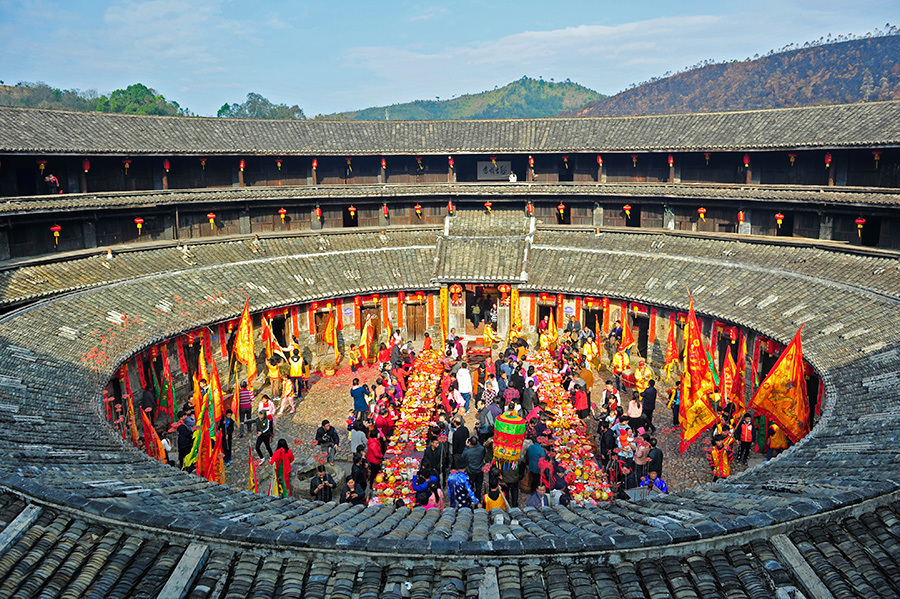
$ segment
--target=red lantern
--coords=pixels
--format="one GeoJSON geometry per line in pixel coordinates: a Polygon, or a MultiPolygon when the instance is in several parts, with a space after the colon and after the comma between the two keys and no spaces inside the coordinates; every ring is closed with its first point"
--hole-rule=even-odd
{"type": "Polygon", "coordinates": [[[355,218],[357,209],[356,210],[355,206],[351,205],[348,209],[351,219],[355,218]]]}
{"type": "Polygon", "coordinates": [[[205,170],[206,165],[207,161],[207,158],[201,158],[199,159],[201,164],[202,170],[205,170]]]}
{"type": "Polygon", "coordinates": [[[345,158],[346,162],[348,171],[352,173],[352,162],[351,164],[352,159],[350,158],[345,158]]]}
{"type": "Polygon", "coordinates": [[[749,168],[750,164],[750,158],[749,154],[744,154],[743,157],[743,163],[745,168],[749,168]]]}
{"type": "Polygon", "coordinates": [[[414,159],[416,159],[418,167],[418,170],[423,170],[422,161],[422,157],[417,157],[414,159]]]}
{"type": "Polygon", "coordinates": [[[858,237],[861,238],[861,232],[866,222],[866,219],[861,216],[855,220],[858,230],[858,237]]]}
{"type": "Polygon", "coordinates": [[[561,202],[560,202],[557,207],[558,212],[561,219],[564,217],[565,205],[561,202]]]}
{"type": "Polygon", "coordinates": [[[709,162],[711,154],[710,152],[703,152],[705,160],[707,166],[708,164],[709,166],[709,162]]]}
{"type": "Polygon", "coordinates": [[[140,237],[142,230],[142,226],[144,222],[143,218],[138,217],[134,219],[135,224],[136,224],[139,235],[140,237]]]}
{"type": "Polygon", "coordinates": [[[825,156],[825,168],[829,168],[832,162],[832,156],[830,153],[826,153],[825,156]]]}
{"type": "Polygon", "coordinates": [[[634,155],[631,155],[633,163],[633,167],[636,168],[636,167],[638,156],[637,154],[632,154],[634,155]]]}
{"type": "Polygon", "coordinates": [[[287,210],[283,207],[278,210],[278,213],[281,219],[282,224],[285,224],[285,220],[287,212],[287,210]]]}
{"type": "Polygon", "coordinates": [[[450,215],[453,215],[455,209],[452,200],[448,200],[447,208],[450,215]]]}
{"type": "Polygon", "coordinates": [[[39,167],[40,173],[43,174],[45,167],[47,163],[47,160],[37,160],[37,163],[39,167]]]}
{"type": "Polygon", "coordinates": [[[797,158],[798,154],[796,153],[789,153],[789,158],[791,167],[792,166],[794,166],[796,158],[797,158]]]}
{"type": "Polygon", "coordinates": [[[61,227],[61,226],[55,224],[50,228],[53,233],[55,242],[55,245],[58,244],[58,239],[60,235],[61,227]]]}
{"type": "Polygon", "coordinates": [[[626,219],[630,219],[630,212],[632,208],[632,206],[628,204],[627,204],[623,206],[623,210],[624,210],[626,215],[626,219]]]}
{"type": "Polygon", "coordinates": [[[132,162],[131,159],[124,159],[122,160],[124,167],[126,177],[128,175],[131,162],[132,162]]]}
{"type": "Polygon", "coordinates": [[[568,157],[567,155],[563,155],[562,158],[566,169],[568,169],[568,157]]]}
{"type": "Polygon", "coordinates": [[[316,171],[318,163],[317,159],[314,158],[312,161],[312,170],[316,171]]]}
{"type": "Polygon", "coordinates": [[[421,219],[422,217],[422,207],[421,205],[417,203],[414,207],[415,212],[418,218],[421,219]]]}
{"type": "Polygon", "coordinates": [[[674,158],[672,154],[669,154],[667,158],[668,165],[669,167],[673,167],[674,163],[674,158]]]}
{"type": "Polygon", "coordinates": [[[82,167],[85,173],[88,173],[90,169],[90,162],[86,157],[82,162],[82,167]]]}
{"type": "Polygon", "coordinates": [[[170,163],[168,159],[164,159],[163,164],[164,170],[168,173],[170,169],[170,163]]]}
{"type": "Polygon", "coordinates": [[[382,210],[384,217],[387,218],[389,217],[389,209],[386,203],[383,203],[382,210]]]}
{"type": "Polygon", "coordinates": [[[705,215],[707,211],[704,207],[701,207],[697,209],[698,214],[701,220],[705,222],[705,215]]]}
{"type": "Polygon", "coordinates": [[[534,160],[533,156],[529,156],[528,159],[528,161],[529,167],[533,169],[534,167],[534,160]]]}
{"type": "Polygon", "coordinates": [[[745,220],[745,215],[744,211],[739,211],[738,214],[738,221],[739,223],[743,223],[745,220]]]}
{"type": "Polygon", "coordinates": [[[526,205],[526,211],[528,216],[532,218],[534,211],[533,203],[529,200],[526,205]]]}
{"type": "Polygon", "coordinates": [[[492,202],[488,201],[487,200],[484,204],[485,207],[488,213],[491,214],[492,206],[492,202]]]}
{"type": "Polygon", "coordinates": [[[215,220],[216,216],[215,213],[210,212],[210,213],[206,214],[210,224],[210,229],[213,230],[214,228],[215,220]]]}
{"type": "Polygon", "coordinates": [[[492,163],[492,164],[495,168],[497,167],[496,158],[495,156],[491,156],[490,159],[492,163]]]}
{"type": "Polygon", "coordinates": [[[500,304],[506,306],[510,305],[510,300],[508,296],[511,290],[511,286],[507,284],[502,284],[497,286],[497,290],[501,293],[500,304]]]}
{"type": "Polygon", "coordinates": [[[386,160],[383,156],[380,163],[381,167],[382,170],[386,170],[386,160]]]}
{"type": "Polygon", "coordinates": [[[315,217],[319,220],[323,219],[322,218],[322,210],[318,204],[316,204],[315,209],[315,217]]]}
{"type": "Polygon", "coordinates": [[[785,217],[783,214],[779,212],[780,213],[776,213],[775,218],[777,223],[777,227],[780,228],[782,224],[785,217]]]}
{"type": "Polygon", "coordinates": [[[451,170],[454,168],[455,164],[455,162],[452,156],[448,156],[448,165],[451,170]]]}
{"type": "Polygon", "coordinates": [[[245,168],[245,160],[243,159],[241,159],[239,163],[239,168],[241,172],[243,172],[245,168]]]}
{"type": "Polygon", "coordinates": [[[278,171],[281,171],[283,159],[281,158],[277,158],[276,161],[276,163],[278,171]]]}
{"type": "Polygon", "coordinates": [[[603,161],[602,156],[598,154],[596,158],[597,163],[599,167],[602,167],[603,163],[603,161]]]}
{"type": "Polygon", "coordinates": [[[879,165],[879,162],[882,151],[872,151],[875,163],[875,168],[877,169],[879,165]]]}

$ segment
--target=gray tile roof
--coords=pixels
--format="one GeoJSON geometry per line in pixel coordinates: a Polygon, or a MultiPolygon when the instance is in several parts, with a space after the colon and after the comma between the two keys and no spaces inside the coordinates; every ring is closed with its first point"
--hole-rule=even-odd
{"type": "Polygon", "coordinates": [[[631,117],[528,119],[476,121],[281,121],[142,116],[1,107],[0,112],[0,152],[63,154],[198,155],[338,155],[507,153],[755,150],[801,148],[884,147],[900,144],[900,101],[716,113],[631,117]]]}

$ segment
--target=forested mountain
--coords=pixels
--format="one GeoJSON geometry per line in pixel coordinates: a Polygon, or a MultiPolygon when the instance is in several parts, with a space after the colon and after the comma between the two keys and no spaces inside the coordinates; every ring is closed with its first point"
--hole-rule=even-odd
{"type": "Polygon", "coordinates": [[[592,103],[580,109],[564,111],[563,116],[611,116],[705,112],[874,101],[900,98],[900,35],[895,27],[890,27],[886,35],[829,43],[830,39],[808,43],[800,48],[770,53],[759,58],[716,64],[705,64],[677,74],[649,81],[617,94],[592,103]]]}
{"type": "Polygon", "coordinates": [[[131,85],[124,89],[117,89],[108,95],[100,95],[94,90],[83,91],[78,89],[64,90],[52,87],[43,82],[33,83],[21,82],[13,86],[0,85],[0,106],[16,106],[48,109],[109,112],[154,115],[186,116],[192,114],[188,110],[181,108],[177,102],[169,101],[154,90],[140,83],[131,85]]]}
{"type": "Polygon", "coordinates": [[[562,82],[546,81],[524,77],[503,87],[475,94],[469,94],[446,100],[422,100],[388,106],[374,107],[356,111],[316,116],[320,119],[351,120],[435,120],[458,119],[530,118],[552,116],[564,111],[574,111],[586,104],[604,97],[600,94],[568,80],[562,82]]]}

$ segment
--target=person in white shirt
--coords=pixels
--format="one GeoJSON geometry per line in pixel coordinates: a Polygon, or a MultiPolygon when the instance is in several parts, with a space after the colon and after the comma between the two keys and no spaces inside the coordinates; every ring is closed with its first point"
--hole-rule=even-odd
{"type": "Polygon", "coordinates": [[[471,374],[467,368],[467,364],[463,361],[459,370],[455,376],[459,386],[459,391],[463,398],[465,411],[468,412],[473,390],[473,384],[471,374]]]}

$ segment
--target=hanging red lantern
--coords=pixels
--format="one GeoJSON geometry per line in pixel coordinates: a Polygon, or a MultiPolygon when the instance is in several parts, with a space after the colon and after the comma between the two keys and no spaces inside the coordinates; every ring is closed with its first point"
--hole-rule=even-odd
{"type": "Polygon", "coordinates": [[[632,206],[628,204],[627,204],[623,206],[623,209],[626,215],[626,219],[630,219],[630,212],[632,208],[632,206]]]}
{"type": "Polygon", "coordinates": [[[510,305],[510,299],[508,294],[510,293],[512,288],[509,284],[500,284],[497,288],[501,295],[500,301],[500,305],[506,306],[510,305]]]}
{"type": "Polygon", "coordinates": [[[448,165],[451,170],[455,167],[455,162],[452,156],[448,156],[448,165]]]}
{"type": "Polygon", "coordinates": [[[142,232],[142,227],[144,222],[143,218],[138,217],[134,219],[135,224],[136,224],[139,235],[140,236],[142,232]]]}
{"type": "Polygon", "coordinates": [[[783,214],[779,212],[775,214],[776,224],[777,222],[777,227],[780,228],[782,224],[785,217],[784,214],[783,214]]]}
{"type": "Polygon", "coordinates": [[[485,202],[484,205],[488,213],[491,214],[492,208],[492,202],[488,200],[488,201],[485,202]]]}
{"type": "Polygon", "coordinates": [[[866,219],[861,216],[855,220],[858,230],[858,237],[861,238],[861,232],[866,222],[866,219]]]}
{"type": "Polygon", "coordinates": [[[90,162],[86,157],[82,162],[82,167],[85,173],[88,173],[90,169],[90,162]]]}
{"type": "Polygon", "coordinates": [[[202,170],[205,170],[206,165],[207,161],[207,158],[199,158],[202,170]]]}
{"type": "Polygon", "coordinates": [[[164,159],[163,164],[164,169],[166,173],[168,173],[170,169],[170,163],[168,159],[164,159]]]}
{"type": "Polygon", "coordinates": [[[700,207],[696,210],[701,220],[705,222],[705,215],[707,211],[704,207],[700,207]]]}
{"type": "Polygon", "coordinates": [[[385,218],[389,218],[389,209],[387,204],[383,202],[382,211],[385,218]]]}
{"type": "Polygon", "coordinates": [[[214,228],[215,220],[216,216],[215,213],[210,212],[210,213],[206,214],[210,224],[210,229],[213,230],[214,228]]]}
{"type": "Polygon", "coordinates": [[[825,168],[829,168],[832,162],[832,156],[830,152],[829,152],[825,154],[825,168]]]}
{"type": "Polygon", "coordinates": [[[743,157],[743,163],[745,168],[749,168],[750,164],[750,155],[748,154],[744,154],[743,157]]]}
{"type": "Polygon", "coordinates": [[[447,207],[449,215],[453,215],[455,209],[452,200],[448,200],[447,207]]]}
{"type": "Polygon", "coordinates": [[[37,163],[39,167],[40,172],[42,175],[44,171],[47,163],[47,160],[37,160],[37,163]]]}
{"type": "Polygon", "coordinates": [[[534,207],[532,202],[528,201],[526,205],[526,212],[529,217],[532,217],[534,213],[534,207]]]}
{"type": "Polygon", "coordinates": [[[496,158],[495,156],[491,156],[490,159],[491,162],[495,169],[497,167],[496,158]]]}
{"type": "Polygon", "coordinates": [[[417,160],[418,170],[423,170],[422,161],[422,157],[418,157],[418,156],[415,158],[416,162],[417,160]]]}
{"type": "Polygon", "coordinates": [[[287,211],[286,209],[282,207],[278,211],[282,224],[285,224],[285,222],[287,211]]]}
{"type": "Polygon", "coordinates": [[[673,167],[674,163],[674,158],[672,154],[669,154],[667,158],[668,165],[669,167],[673,167]]]}
{"type": "Polygon", "coordinates": [[[602,167],[603,163],[603,161],[602,156],[598,154],[596,158],[597,163],[599,167],[602,167]]]}
{"type": "Polygon", "coordinates": [[[464,301],[462,297],[463,289],[460,285],[454,284],[449,287],[448,290],[450,294],[450,301],[451,305],[456,306],[462,305],[464,301]]]}
{"type": "Polygon", "coordinates": [[[564,218],[565,205],[561,202],[557,205],[557,209],[559,213],[560,218],[564,218]]]}
{"type": "Polygon", "coordinates": [[[738,221],[739,223],[743,223],[745,220],[745,214],[742,210],[738,212],[738,217],[737,215],[738,221]]]}
{"type": "Polygon", "coordinates": [[[422,217],[422,207],[421,205],[417,203],[414,207],[415,212],[418,218],[421,219],[422,217]]]}
{"type": "Polygon", "coordinates": [[[791,167],[792,166],[794,166],[796,158],[797,158],[798,154],[796,153],[789,153],[789,158],[791,167]]]}
{"type": "Polygon", "coordinates": [[[281,158],[277,158],[276,161],[276,163],[278,171],[281,171],[283,159],[281,158]]]}
{"type": "Polygon", "coordinates": [[[877,151],[872,151],[873,156],[875,163],[875,168],[878,169],[880,157],[882,153],[883,152],[875,150],[877,151]]]}
{"type": "Polygon", "coordinates": [[[529,167],[533,169],[534,167],[534,157],[529,155],[528,160],[529,167]]]}
{"type": "Polygon", "coordinates": [[[317,204],[316,203],[315,210],[315,217],[319,220],[321,220],[323,215],[321,207],[317,204]]]}
{"type": "Polygon", "coordinates": [[[636,168],[638,157],[638,155],[636,154],[632,154],[631,156],[633,163],[633,167],[636,168]]]}
{"type": "Polygon", "coordinates": [[[245,160],[243,159],[241,159],[239,163],[239,168],[241,172],[243,172],[245,168],[245,160]]]}
{"type": "Polygon", "coordinates": [[[59,236],[60,236],[61,226],[60,226],[56,224],[52,226],[51,226],[50,230],[53,232],[55,243],[55,245],[57,245],[59,236]]]}
{"type": "Polygon", "coordinates": [[[317,159],[314,158],[312,161],[312,169],[314,172],[317,168],[318,163],[317,159]]]}
{"type": "Polygon", "coordinates": [[[345,158],[347,166],[348,171],[352,173],[352,159],[350,158],[345,158]]]}
{"type": "Polygon", "coordinates": [[[568,169],[568,157],[567,155],[563,155],[562,157],[564,164],[565,168],[568,169]]]}
{"type": "Polygon", "coordinates": [[[355,206],[351,205],[348,209],[351,219],[355,218],[357,210],[355,206]]]}
{"type": "Polygon", "coordinates": [[[386,170],[386,159],[383,157],[382,156],[380,163],[381,168],[382,170],[386,170]]]}
{"type": "Polygon", "coordinates": [[[706,165],[709,165],[709,162],[711,154],[710,152],[704,152],[703,154],[705,159],[706,165]]]}
{"type": "Polygon", "coordinates": [[[131,159],[124,159],[122,160],[123,164],[126,177],[128,175],[131,162],[132,162],[131,159]]]}

